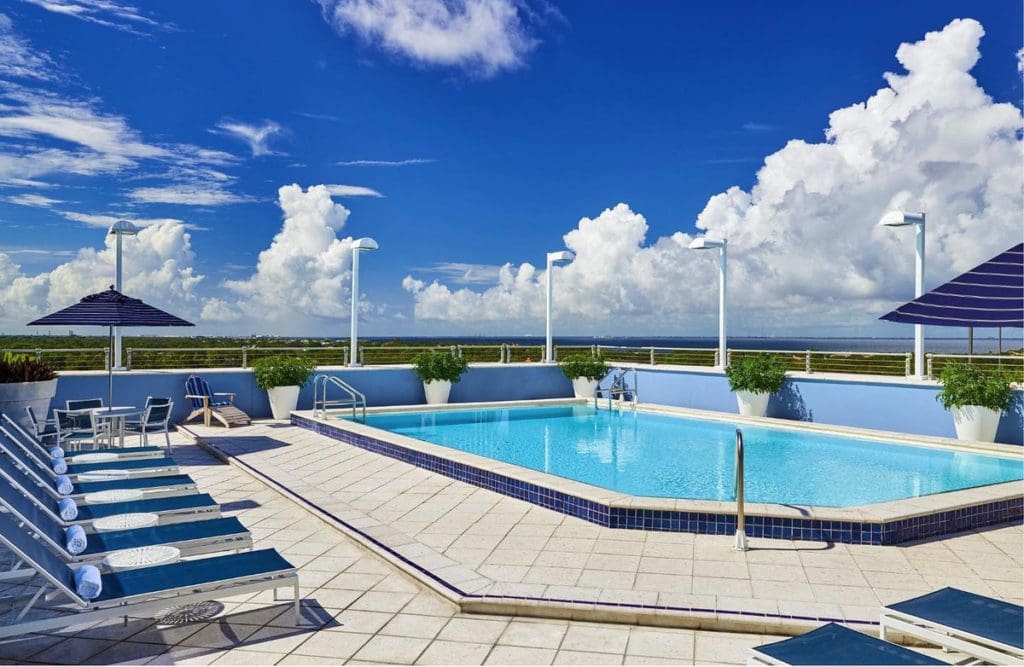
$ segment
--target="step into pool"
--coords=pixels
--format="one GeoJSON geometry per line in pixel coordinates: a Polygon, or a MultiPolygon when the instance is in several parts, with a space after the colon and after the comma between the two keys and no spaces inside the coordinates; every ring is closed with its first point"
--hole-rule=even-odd
{"type": "MultiPolygon", "coordinates": [[[[727,422],[642,411],[596,409],[590,405],[416,411],[370,414],[366,425],[439,445],[634,496],[722,501],[733,501],[735,425],[727,422]]],[[[922,496],[1024,479],[1024,460],[794,429],[743,425],[746,456],[745,473],[747,502],[842,508],[922,496]]]]}

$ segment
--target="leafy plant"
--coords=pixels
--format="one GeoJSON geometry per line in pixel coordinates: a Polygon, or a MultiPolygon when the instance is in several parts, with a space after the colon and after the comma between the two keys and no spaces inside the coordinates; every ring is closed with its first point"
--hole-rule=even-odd
{"type": "Polygon", "coordinates": [[[1009,374],[1002,370],[987,370],[979,366],[957,362],[950,362],[944,366],[940,374],[942,388],[935,398],[947,409],[969,405],[975,405],[999,411],[1007,410],[1015,399],[1009,374]]]}
{"type": "Polygon", "coordinates": [[[414,370],[423,382],[438,381],[447,381],[457,383],[467,369],[468,365],[465,359],[458,355],[447,351],[425,351],[413,357],[414,370]]]}
{"type": "Polygon", "coordinates": [[[567,356],[559,361],[559,366],[566,377],[571,380],[582,377],[591,380],[600,380],[608,374],[609,368],[601,355],[576,354],[567,356]]]}
{"type": "Polygon", "coordinates": [[[5,351],[0,361],[0,383],[16,383],[46,381],[56,378],[57,374],[46,362],[40,361],[28,355],[16,355],[5,351]]]}
{"type": "Polygon", "coordinates": [[[317,365],[316,359],[295,356],[277,355],[256,360],[252,366],[257,386],[264,390],[276,387],[289,386],[304,386],[317,365]]]}
{"type": "Polygon", "coordinates": [[[780,390],[786,381],[786,362],[778,357],[762,353],[754,356],[746,356],[735,359],[725,370],[729,383],[730,388],[733,392],[744,391],[755,393],[774,393],[780,390]]]}

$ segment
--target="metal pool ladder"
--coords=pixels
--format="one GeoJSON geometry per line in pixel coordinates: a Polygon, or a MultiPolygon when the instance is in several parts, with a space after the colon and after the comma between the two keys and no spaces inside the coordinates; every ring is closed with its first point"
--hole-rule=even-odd
{"type": "Polygon", "coordinates": [[[325,419],[328,409],[352,408],[352,419],[356,420],[357,408],[361,408],[362,421],[366,419],[366,400],[365,395],[343,380],[337,377],[319,373],[314,379],[314,390],[313,415],[325,419]],[[327,388],[330,384],[345,392],[346,398],[327,399],[327,388]]]}
{"type": "Polygon", "coordinates": [[[737,501],[737,529],[735,534],[734,549],[742,551],[748,550],[745,528],[745,518],[744,497],[745,493],[744,484],[744,446],[743,435],[741,429],[736,429],[735,458],[735,482],[734,491],[737,501]]]}
{"type": "Polygon", "coordinates": [[[613,377],[611,384],[608,389],[604,389],[598,386],[595,395],[595,408],[597,408],[599,399],[602,395],[608,399],[608,409],[612,409],[613,399],[617,396],[620,400],[620,408],[621,406],[621,400],[627,395],[632,394],[632,408],[635,412],[639,400],[638,393],[637,373],[636,368],[627,368],[619,370],[613,377]],[[631,389],[624,379],[630,371],[633,375],[633,384],[631,389]]]}

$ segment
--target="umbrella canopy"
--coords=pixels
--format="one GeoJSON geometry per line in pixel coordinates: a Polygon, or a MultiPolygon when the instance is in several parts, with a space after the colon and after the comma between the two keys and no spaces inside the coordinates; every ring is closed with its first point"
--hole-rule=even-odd
{"type": "Polygon", "coordinates": [[[140,300],[122,294],[112,288],[105,291],[87,296],[73,305],[29,323],[29,326],[68,325],[86,325],[116,327],[143,326],[195,326],[189,322],[147,304],[140,300]]]}
{"type": "Polygon", "coordinates": [[[51,314],[30,322],[28,326],[67,325],[81,325],[104,326],[109,327],[110,352],[107,365],[108,375],[108,405],[113,407],[113,393],[112,366],[109,362],[114,353],[114,327],[137,326],[194,326],[193,324],[134,298],[122,294],[112,288],[105,291],[84,297],[78,303],[51,314]]]}
{"type": "Polygon", "coordinates": [[[999,255],[885,315],[879,319],[896,322],[940,326],[979,328],[1024,327],[1024,244],[1017,244],[999,255]]]}

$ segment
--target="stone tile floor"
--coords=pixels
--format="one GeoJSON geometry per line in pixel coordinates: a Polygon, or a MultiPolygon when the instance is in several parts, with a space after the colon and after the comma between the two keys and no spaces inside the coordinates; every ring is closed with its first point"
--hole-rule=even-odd
{"type": "Polygon", "coordinates": [[[749,647],[778,638],[768,636],[465,614],[287,499],[237,469],[220,462],[176,434],[174,457],[199,485],[222,503],[226,514],[236,516],[253,531],[257,548],[275,547],[300,569],[304,614],[310,626],[293,628],[288,603],[274,604],[270,592],[224,600],[208,606],[206,621],[185,624],[163,623],[150,619],[109,620],[0,642],[0,662],[7,664],[340,664],[645,664],[742,663],[749,647]]]}
{"type": "Polygon", "coordinates": [[[463,590],[478,594],[502,594],[684,606],[867,621],[877,621],[879,607],[949,585],[1018,603],[1024,598],[1024,526],[1018,524],[962,533],[941,539],[888,547],[755,539],[749,552],[733,552],[731,537],[608,529],[461,482],[279,422],[262,422],[241,430],[193,429],[208,443],[386,542],[393,541],[416,562],[433,563],[432,570],[450,572],[463,590]]]}

